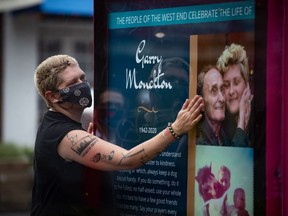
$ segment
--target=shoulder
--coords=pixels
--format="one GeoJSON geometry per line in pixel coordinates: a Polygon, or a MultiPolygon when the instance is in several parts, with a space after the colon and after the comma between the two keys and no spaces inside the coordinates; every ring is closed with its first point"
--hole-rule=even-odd
{"type": "Polygon", "coordinates": [[[48,112],[44,119],[43,124],[46,124],[46,129],[51,133],[55,132],[56,133],[62,133],[60,132],[66,133],[72,130],[83,130],[81,123],[73,120],[61,113],[57,112],[48,112]],[[46,122],[45,120],[46,118],[46,122]]]}
{"type": "Polygon", "coordinates": [[[60,113],[52,112],[51,111],[46,113],[38,129],[35,146],[37,147],[40,146],[48,146],[48,148],[53,148],[53,149],[57,148],[57,147],[61,141],[70,131],[77,130],[83,130],[81,124],[72,120],[60,113]]]}

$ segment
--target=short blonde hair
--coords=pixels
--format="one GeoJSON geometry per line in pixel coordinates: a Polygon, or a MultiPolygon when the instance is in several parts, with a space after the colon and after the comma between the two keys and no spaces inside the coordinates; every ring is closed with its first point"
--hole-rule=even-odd
{"type": "Polygon", "coordinates": [[[39,65],[36,69],[34,76],[34,83],[40,96],[43,98],[47,105],[47,106],[51,108],[52,106],[51,102],[46,99],[45,96],[46,91],[56,91],[62,80],[59,74],[69,66],[77,66],[78,64],[77,60],[70,56],[66,55],[56,55],[49,57],[41,63],[39,65]]]}
{"type": "Polygon", "coordinates": [[[232,43],[230,46],[226,46],[225,49],[219,58],[217,62],[217,67],[223,76],[226,73],[232,65],[239,65],[241,74],[246,83],[249,81],[249,70],[248,59],[244,47],[240,45],[232,43]]]}

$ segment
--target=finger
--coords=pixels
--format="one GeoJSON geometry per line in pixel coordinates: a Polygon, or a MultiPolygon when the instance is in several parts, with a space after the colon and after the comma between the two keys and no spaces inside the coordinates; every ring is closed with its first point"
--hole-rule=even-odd
{"type": "Polygon", "coordinates": [[[189,101],[190,100],[186,99],[182,106],[181,110],[185,110],[188,106],[189,105],[189,101]]]}
{"type": "Polygon", "coordinates": [[[250,94],[250,89],[247,87],[246,87],[243,93],[243,94],[245,98],[249,98],[250,94]]]}
{"type": "Polygon", "coordinates": [[[254,96],[255,95],[251,95],[250,98],[250,102],[253,100],[254,96]]]}
{"type": "Polygon", "coordinates": [[[91,134],[94,134],[94,126],[92,122],[90,122],[88,127],[87,132],[91,134]]]}
{"type": "Polygon", "coordinates": [[[250,85],[248,81],[247,86],[247,87],[250,93],[250,85]]]}
{"type": "MultiPolygon", "coordinates": [[[[194,125],[194,122],[198,117],[200,114],[200,120],[202,116],[203,104],[204,103],[200,103],[200,105],[199,106],[195,108],[196,109],[192,111],[192,109],[189,113],[189,117],[188,115],[186,119],[189,121],[187,122],[189,122],[193,123],[191,124],[194,125]]],[[[198,123],[198,120],[197,121],[198,123]]]]}
{"type": "Polygon", "coordinates": [[[200,108],[202,111],[204,106],[204,102],[203,98],[198,96],[197,98],[197,102],[196,100],[190,109],[188,110],[190,111],[191,110],[193,112],[200,108]]]}
{"type": "Polygon", "coordinates": [[[198,112],[201,113],[205,111],[205,104],[204,100],[203,100],[198,109],[198,112]]]}
{"type": "Polygon", "coordinates": [[[192,125],[194,126],[200,121],[203,116],[202,114],[200,114],[198,115],[197,116],[193,121],[192,119],[192,125]]]}
{"type": "Polygon", "coordinates": [[[195,95],[191,101],[190,102],[188,106],[188,110],[191,110],[193,107],[198,101],[201,97],[199,95],[195,95]]]}

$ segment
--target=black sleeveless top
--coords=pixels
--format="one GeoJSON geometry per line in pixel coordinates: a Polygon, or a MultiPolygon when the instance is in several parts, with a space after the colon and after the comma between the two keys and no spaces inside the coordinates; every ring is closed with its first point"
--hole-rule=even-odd
{"type": "Polygon", "coordinates": [[[34,182],[32,196],[32,208],[31,215],[35,216],[48,215],[54,216],[63,215],[82,215],[81,211],[83,211],[85,198],[84,183],[84,169],[83,165],[73,162],[68,162],[58,155],[57,150],[58,145],[67,133],[73,130],[83,130],[81,124],[72,120],[61,113],[48,111],[44,116],[37,133],[34,152],[34,182]]]}

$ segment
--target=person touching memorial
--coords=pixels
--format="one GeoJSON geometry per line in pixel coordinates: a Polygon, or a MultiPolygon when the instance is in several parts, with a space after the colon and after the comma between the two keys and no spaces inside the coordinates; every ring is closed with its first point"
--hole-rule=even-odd
{"type": "MultiPolygon", "coordinates": [[[[40,95],[46,103],[49,109],[45,114],[39,126],[35,142],[34,157],[34,182],[32,196],[32,216],[39,216],[43,215],[48,216],[72,215],[83,216],[88,215],[87,210],[92,216],[98,213],[86,208],[85,197],[90,192],[85,190],[84,169],[87,167],[97,170],[106,171],[111,171],[138,168],[155,157],[181,136],[191,130],[198,123],[202,116],[201,112],[204,106],[203,100],[200,96],[196,95],[193,99],[185,101],[174,122],[170,124],[163,130],[152,138],[130,149],[125,149],[93,135],[93,126],[91,123],[87,132],[82,128],[80,120],[84,109],[91,106],[92,101],[90,87],[85,77],[85,73],[81,69],[76,59],[67,55],[57,55],[49,57],[45,60],[37,67],[34,77],[35,85],[40,95]]],[[[99,183],[95,178],[95,184],[99,183]]]]}

